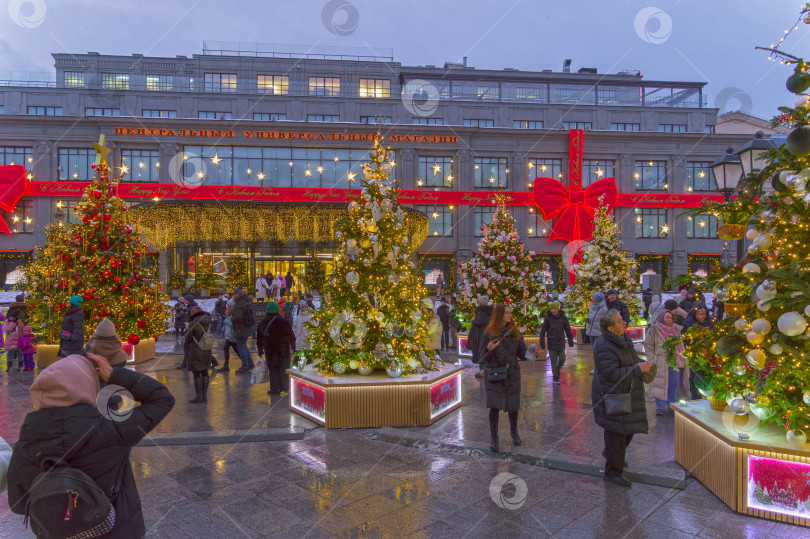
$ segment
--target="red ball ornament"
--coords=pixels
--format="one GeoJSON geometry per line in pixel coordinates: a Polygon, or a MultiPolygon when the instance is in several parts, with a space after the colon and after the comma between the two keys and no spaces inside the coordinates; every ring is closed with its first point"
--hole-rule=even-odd
{"type": "Polygon", "coordinates": [[[108,222],[111,221],[112,217],[112,215],[110,214],[104,214],[103,219],[108,222]]]}
{"type": "Polygon", "coordinates": [[[105,277],[109,277],[111,276],[111,272],[109,270],[105,270],[102,272],[105,277]]]}
{"type": "Polygon", "coordinates": [[[136,323],[137,327],[141,329],[142,329],[146,326],[146,322],[143,320],[138,320],[136,323]]]}
{"type": "Polygon", "coordinates": [[[101,192],[97,190],[93,190],[91,194],[96,199],[100,199],[102,195],[102,193],[101,192]]]}
{"type": "Polygon", "coordinates": [[[136,345],[140,342],[140,338],[136,335],[131,333],[128,338],[127,342],[132,345],[136,345]]]}
{"type": "Polygon", "coordinates": [[[63,261],[68,262],[70,261],[70,257],[68,256],[63,256],[63,261]]]}

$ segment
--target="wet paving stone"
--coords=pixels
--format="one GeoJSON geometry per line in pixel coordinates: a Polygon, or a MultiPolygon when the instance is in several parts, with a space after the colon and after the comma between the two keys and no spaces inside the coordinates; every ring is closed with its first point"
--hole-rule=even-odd
{"type": "MultiPolygon", "coordinates": [[[[339,537],[554,537],[587,538],[776,537],[791,539],[810,536],[808,529],[736,514],[693,478],[687,477],[683,490],[635,483],[629,490],[605,484],[602,478],[533,465],[513,454],[505,415],[499,427],[503,452],[496,456],[489,453],[489,426],[482,381],[474,377],[475,369],[464,370],[463,407],[428,428],[326,430],[289,411],[288,397],[267,397],[267,385],[252,385],[246,375],[212,374],[208,405],[187,404],[193,390],[190,373],[174,369],[180,360],[173,342],[160,342],[158,358],[136,367],[166,384],[177,398],[177,406],[155,431],[160,433],[225,432],[246,429],[296,429],[305,433],[302,440],[261,441],[133,448],[131,459],[142,502],[148,538],[180,539],[258,537],[322,538],[339,537]],[[510,508],[497,505],[519,492],[513,484],[492,496],[490,488],[496,475],[511,473],[526,485],[524,499],[510,508]]],[[[570,349],[559,387],[552,384],[547,361],[521,364],[523,385],[519,427],[526,456],[549,459],[556,458],[599,468],[602,464],[602,431],[594,424],[590,406],[590,348],[570,349]]],[[[672,417],[657,417],[649,403],[650,434],[636,436],[627,453],[631,469],[683,470],[674,461],[672,417]]],[[[14,442],[26,413],[35,408],[27,388],[35,376],[31,373],[0,375],[0,436],[14,442]]],[[[0,539],[31,537],[22,525],[22,517],[9,512],[5,494],[0,494],[0,539]]]]}

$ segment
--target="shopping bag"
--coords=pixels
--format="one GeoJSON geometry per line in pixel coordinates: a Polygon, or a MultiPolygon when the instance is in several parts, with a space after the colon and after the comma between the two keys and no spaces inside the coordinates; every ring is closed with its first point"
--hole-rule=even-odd
{"type": "Polygon", "coordinates": [[[251,384],[261,384],[269,382],[269,373],[268,368],[266,362],[263,358],[259,358],[256,362],[253,370],[251,374],[251,384]]]}

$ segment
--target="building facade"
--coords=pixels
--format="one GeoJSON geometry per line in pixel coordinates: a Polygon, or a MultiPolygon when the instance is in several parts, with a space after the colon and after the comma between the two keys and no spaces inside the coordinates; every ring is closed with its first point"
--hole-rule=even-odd
{"type": "MultiPolygon", "coordinates": [[[[635,74],[599,74],[591,68],[575,72],[480,70],[461,64],[405,67],[391,58],[320,53],[316,55],[271,49],[245,51],[215,43],[198,56],[169,58],[54,53],[56,72],[54,83],[7,82],[0,90],[0,164],[25,163],[32,181],[67,185],[90,180],[95,156],[92,143],[105,134],[111,162],[124,183],[139,187],[128,201],[138,207],[165,204],[169,186],[216,187],[228,196],[193,202],[200,205],[237,202],[245,188],[292,190],[354,188],[377,131],[385,136],[395,155],[394,175],[401,189],[421,193],[407,201],[429,218],[429,235],[416,250],[420,268],[429,276],[439,269],[451,275],[457,262],[470,258],[477,249],[482,224],[492,216],[491,193],[500,190],[513,194],[530,193],[535,176],[551,177],[568,184],[571,130],[585,130],[581,170],[584,188],[599,178],[614,177],[620,193],[653,194],[652,200],[676,200],[682,194],[717,194],[709,165],[729,147],[740,148],[751,135],[714,133],[718,110],[707,107],[702,83],[647,81],[635,74]],[[459,193],[459,203],[441,203],[440,191],[459,193]]],[[[716,236],[716,217],[708,215],[695,219],[678,216],[687,208],[649,205],[614,209],[625,250],[639,259],[640,272],[661,274],[665,280],[688,271],[709,270],[725,246],[716,236]]],[[[179,241],[155,249],[162,281],[173,271],[190,275],[199,256],[213,256],[225,269],[230,256],[247,256],[252,274],[302,269],[303,259],[314,253],[328,258],[337,246],[329,241],[245,241],[236,234],[201,241],[179,241]]],[[[44,239],[44,227],[59,220],[70,221],[77,196],[25,196],[13,212],[3,214],[14,233],[0,238],[6,287],[14,283],[14,268],[44,239]]],[[[567,243],[547,240],[554,223],[545,221],[531,204],[512,205],[524,245],[539,253],[562,287],[561,254],[567,243]]],[[[265,201],[268,212],[284,203],[265,201]]],[[[255,196],[245,194],[243,201],[256,202],[255,196]]]]}

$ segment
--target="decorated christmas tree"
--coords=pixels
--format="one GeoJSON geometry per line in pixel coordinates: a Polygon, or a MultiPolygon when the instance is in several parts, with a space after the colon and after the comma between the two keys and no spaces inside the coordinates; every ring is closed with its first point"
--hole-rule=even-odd
{"type": "MultiPolygon", "coordinates": [[[[687,342],[690,366],[702,375],[699,388],[704,395],[726,400],[731,410],[740,415],[752,413],[761,420],[782,424],[791,443],[802,444],[810,430],[810,342],[807,331],[810,308],[810,194],[810,96],[801,95],[793,108],[780,108],[782,113],[773,123],[794,127],[785,144],[754,156],[765,160],[753,163],[753,172],[741,180],[733,200],[723,204],[710,205],[709,210],[747,225],[746,237],[752,241],[745,259],[734,265],[724,266],[719,279],[711,283],[718,299],[725,302],[726,318],[717,322],[715,329],[687,342]]],[[[778,52],[787,64],[795,64],[796,70],[788,81],[788,88],[798,94],[810,88],[810,78],[804,60],[778,52]]]]}
{"type": "Polygon", "coordinates": [[[495,200],[497,208],[490,223],[485,223],[482,229],[484,236],[479,242],[478,253],[470,260],[459,264],[459,270],[463,295],[459,308],[465,320],[471,320],[474,315],[478,298],[486,295],[492,303],[506,304],[511,306],[513,319],[522,332],[536,333],[545,310],[541,297],[542,293],[545,288],[546,278],[533,262],[534,252],[524,250],[523,243],[516,232],[514,219],[506,208],[504,195],[498,194],[495,200]]]}
{"type": "Polygon", "coordinates": [[[324,263],[319,257],[313,256],[308,259],[305,265],[305,269],[303,278],[304,284],[311,293],[314,289],[320,291],[326,282],[326,268],[324,263]]]}
{"type": "Polygon", "coordinates": [[[600,205],[594,216],[594,236],[592,241],[583,248],[582,261],[573,266],[576,282],[567,288],[565,298],[565,310],[572,325],[584,326],[592,296],[596,292],[606,293],[609,289],[615,289],[618,293],[618,297],[627,304],[633,326],[640,324],[643,313],[643,302],[634,294],[641,291],[636,275],[636,262],[623,252],[617,225],[609,214],[606,206],[600,205]]]}
{"type": "Polygon", "coordinates": [[[96,175],[85,191],[75,210],[82,223],[49,225],[46,230],[46,244],[37,250],[31,263],[23,269],[25,287],[32,327],[42,331],[46,342],[54,344],[59,342],[58,334],[71,296],[84,297],[82,305],[85,315],[85,335],[89,338],[100,319],[107,317],[116,324],[119,338],[135,345],[143,338],[155,337],[164,333],[166,315],[165,296],[141,264],[145,259],[146,246],[130,219],[122,200],[116,194],[117,183],[110,177],[103,138],[97,146],[98,156],[93,169],[96,175]]]}
{"type": "Polygon", "coordinates": [[[248,267],[247,260],[242,256],[232,256],[229,262],[226,277],[228,292],[232,292],[238,285],[245,289],[249,290],[251,289],[251,285],[248,273],[248,267]]]}
{"type": "Polygon", "coordinates": [[[439,358],[426,345],[425,306],[420,299],[428,295],[417,276],[414,265],[409,259],[409,253],[415,246],[410,243],[405,224],[406,213],[397,201],[398,191],[389,179],[392,169],[390,153],[382,144],[378,134],[361,182],[361,193],[357,200],[350,203],[346,217],[340,224],[336,235],[340,243],[340,253],[335,260],[335,268],[330,280],[323,290],[324,300],[320,309],[314,312],[313,322],[309,324],[312,338],[312,352],[321,372],[331,374],[355,372],[368,375],[374,368],[385,369],[392,375],[415,373],[438,368],[439,358]]]}

